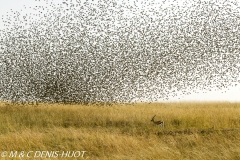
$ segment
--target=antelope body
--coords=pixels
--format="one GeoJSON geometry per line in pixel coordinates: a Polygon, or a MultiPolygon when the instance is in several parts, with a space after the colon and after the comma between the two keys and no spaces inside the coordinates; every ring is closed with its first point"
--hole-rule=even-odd
{"type": "Polygon", "coordinates": [[[153,122],[153,123],[162,127],[164,127],[164,121],[155,121],[154,119],[156,115],[154,116],[153,117],[151,121],[153,122]]]}

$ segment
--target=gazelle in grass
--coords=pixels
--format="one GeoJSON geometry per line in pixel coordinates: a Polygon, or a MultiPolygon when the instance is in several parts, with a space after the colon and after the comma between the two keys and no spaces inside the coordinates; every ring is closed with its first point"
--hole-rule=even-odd
{"type": "Polygon", "coordinates": [[[153,117],[151,121],[155,124],[159,126],[164,127],[164,121],[155,121],[154,119],[156,115],[154,116],[153,117]]]}

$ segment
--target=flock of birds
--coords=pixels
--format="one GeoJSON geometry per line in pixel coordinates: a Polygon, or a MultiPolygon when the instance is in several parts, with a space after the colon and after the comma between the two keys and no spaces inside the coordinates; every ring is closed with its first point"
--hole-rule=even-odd
{"type": "Polygon", "coordinates": [[[67,0],[57,4],[52,1],[44,0],[46,4],[29,8],[25,7],[29,12],[11,10],[3,19],[6,29],[0,31],[1,44],[0,55],[0,98],[13,101],[48,101],[70,103],[113,102],[132,102],[147,101],[151,102],[188,94],[202,90],[219,90],[238,84],[240,66],[239,15],[239,3],[233,0],[217,1],[193,1],[187,5],[181,5],[176,2],[168,5],[154,1],[141,1],[134,3],[130,1],[104,0],[81,1],[67,0]]]}

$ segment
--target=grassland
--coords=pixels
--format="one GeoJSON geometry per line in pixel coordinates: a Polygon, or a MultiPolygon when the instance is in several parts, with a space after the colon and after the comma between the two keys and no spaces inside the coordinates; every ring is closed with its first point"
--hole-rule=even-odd
{"type": "MultiPolygon", "coordinates": [[[[64,151],[86,151],[83,157],[77,159],[106,160],[176,160],[185,159],[198,160],[202,159],[217,160],[223,159],[230,160],[240,160],[240,104],[236,103],[155,103],[149,104],[145,103],[141,103],[133,105],[119,104],[108,106],[103,106],[92,105],[88,106],[55,104],[23,105],[14,105],[3,102],[0,105],[0,160],[2,152],[7,151],[8,155],[11,151],[25,151],[25,155],[28,151],[64,151]],[[150,120],[156,114],[156,120],[165,120],[165,128],[154,125],[150,120]]],[[[35,158],[36,159],[76,159],[74,158],[35,158]]],[[[5,158],[3,159],[20,159],[19,158],[5,158]]],[[[25,156],[23,159],[33,159],[25,156]]]]}

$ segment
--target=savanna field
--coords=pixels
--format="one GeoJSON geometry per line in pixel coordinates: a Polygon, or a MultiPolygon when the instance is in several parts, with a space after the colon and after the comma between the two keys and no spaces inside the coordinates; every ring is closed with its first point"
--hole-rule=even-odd
{"type": "Polygon", "coordinates": [[[3,102],[0,105],[0,159],[20,159],[19,155],[23,150],[25,155],[21,159],[65,159],[69,160],[74,159],[105,160],[181,160],[185,159],[194,160],[199,160],[203,159],[210,160],[240,160],[240,104],[236,103],[154,103],[123,104],[103,105],[75,105],[53,104],[26,105],[3,102]],[[158,126],[150,121],[155,114],[155,120],[163,120],[165,123],[164,127],[158,126]],[[59,156],[63,152],[69,157],[59,156]],[[52,157],[47,157],[47,150],[52,157]],[[14,152],[16,157],[9,157],[10,153],[14,156],[14,152]],[[3,152],[8,155],[3,158],[3,152]],[[76,158],[71,157],[74,153],[76,158]]]}

